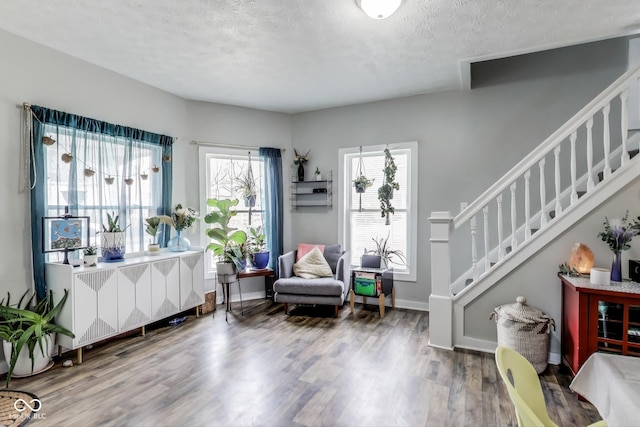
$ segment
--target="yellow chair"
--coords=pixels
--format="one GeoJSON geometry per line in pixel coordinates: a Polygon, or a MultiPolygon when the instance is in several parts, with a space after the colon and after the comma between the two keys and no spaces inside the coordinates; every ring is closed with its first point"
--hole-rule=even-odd
{"type": "MultiPolygon", "coordinates": [[[[555,423],[549,418],[543,393],[538,376],[534,368],[528,360],[515,351],[505,347],[497,347],[495,355],[495,359],[500,375],[506,386],[511,400],[515,407],[517,421],[519,427],[558,427],[555,423]]],[[[607,427],[606,423],[602,420],[590,425],[590,427],[607,427]]]]}

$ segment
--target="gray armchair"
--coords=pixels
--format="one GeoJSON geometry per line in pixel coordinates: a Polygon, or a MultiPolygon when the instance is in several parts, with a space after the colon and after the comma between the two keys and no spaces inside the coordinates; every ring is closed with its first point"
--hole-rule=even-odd
{"type": "Polygon", "coordinates": [[[295,276],[293,270],[293,266],[296,261],[297,250],[291,251],[278,258],[279,268],[279,277],[274,284],[274,301],[284,304],[285,314],[288,314],[288,303],[303,304],[311,304],[334,305],[336,318],[340,307],[344,304],[350,289],[350,251],[342,251],[339,245],[325,246],[324,256],[334,273],[333,277],[327,277],[307,279],[295,276]]]}

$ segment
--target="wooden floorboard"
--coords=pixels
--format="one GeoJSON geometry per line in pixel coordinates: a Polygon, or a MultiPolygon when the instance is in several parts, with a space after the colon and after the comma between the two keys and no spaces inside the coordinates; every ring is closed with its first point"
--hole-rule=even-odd
{"type": "MultiPolygon", "coordinates": [[[[10,388],[32,392],[41,399],[44,419],[32,420],[33,425],[68,426],[456,426],[517,426],[515,415],[505,387],[497,372],[493,355],[465,350],[450,352],[428,346],[429,313],[390,308],[381,320],[376,306],[357,306],[353,315],[346,306],[333,318],[333,307],[290,306],[290,315],[285,315],[281,305],[259,300],[244,303],[244,316],[240,315],[240,304],[234,304],[227,323],[222,309],[200,318],[191,315],[179,326],[160,324],[148,329],[145,336],[133,335],[112,339],[84,351],[84,364],[62,369],[62,359],[74,358],[75,352],[66,353],[50,371],[30,378],[14,379],[10,388]]],[[[553,365],[540,377],[551,417],[560,425],[585,425],[600,419],[597,411],[588,403],[578,401],[568,388],[571,377],[562,369],[553,365]]]]}

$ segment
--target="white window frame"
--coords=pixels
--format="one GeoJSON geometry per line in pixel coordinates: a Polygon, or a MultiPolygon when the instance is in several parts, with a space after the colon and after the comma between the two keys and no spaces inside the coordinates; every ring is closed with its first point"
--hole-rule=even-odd
{"type": "MultiPolygon", "coordinates": [[[[211,253],[205,250],[211,241],[206,234],[206,230],[210,226],[204,222],[204,217],[208,211],[207,201],[208,197],[207,188],[207,184],[210,180],[208,168],[208,159],[211,157],[225,156],[223,155],[235,156],[239,158],[246,158],[249,151],[251,152],[252,158],[259,159],[258,149],[242,147],[234,148],[209,145],[201,145],[198,147],[199,169],[200,211],[202,220],[203,231],[202,245],[205,249],[204,266],[205,279],[216,279],[216,274],[215,265],[212,261],[211,253]]],[[[261,215],[261,211],[255,210],[255,215],[261,215]]],[[[255,174],[260,176],[263,174],[255,174]]]]}
{"type": "MultiPolygon", "coordinates": [[[[417,274],[417,231],[418,227],[417,216],[418,205],[417,201],[418,189],[418,141],[398,143],[392,143],[381,145],[362,146],[362,153],[381,152],[388,147],[392,154],[394,150],[409,150],[409,170],[407,174],[409,181],[407,192],[407,221],[408,249],[406,254],[407,268],[404,272],[394,271],[394,277],[398,280],[415,282],[417,274]]],[[[348,248],[350,240],[350,219],[349,196],[353,186],[350,177],[345,175],[349,168],[349,159],[360,152],[360,147],[339,148],[338,195],[338,215],[339,240],[344,248],[348,248]]],[[[374,183],[372,189],[377,190],[380,184],[374,183]]]]}

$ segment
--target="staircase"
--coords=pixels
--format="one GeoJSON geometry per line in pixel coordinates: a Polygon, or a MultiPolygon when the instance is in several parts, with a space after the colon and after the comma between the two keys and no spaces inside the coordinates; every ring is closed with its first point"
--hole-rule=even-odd
{"type": "Polygon", "coordinates": [[[640,66],[628,71],[608,87],[475,200],[454,217],[448,212],[432,212],[431,217],[431,253],[430,342],[432,346],[450,349],[458,345],[465,345],[464,330],[464,308],[583,217],[640,175],[640,156],[637,156],[640,143],[640,131],[629,131],[628,102],[630,90],[638,91],[637,82],[640,76],[640,66]]]}

